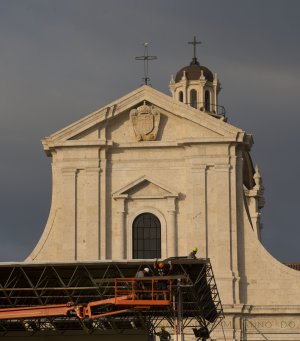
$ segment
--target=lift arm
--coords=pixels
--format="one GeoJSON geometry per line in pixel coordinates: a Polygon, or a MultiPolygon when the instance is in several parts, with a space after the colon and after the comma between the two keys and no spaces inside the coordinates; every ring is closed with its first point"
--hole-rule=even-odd
{"type": "Polygon", "coordinates": [[[0,319],[28,318],[33,317],[59,316],[67,316],[74,312],[78,317],[80,314],[81,305],[76,305],[72,302],[69,303],[65,304],[52,305],[38,306],[22,307],[10,308],[0,309],[0,319]]]}
{"type": "MultiPolygon", "coordinates": [[[[8,308],[0,309],[0,319],[28,318],[40,317],[59,316],[64,316],[77,315],[80,319],[89,318],[94,318],[98,317],[102,315],[92,315],[91,307],[95,306],[108,305],[115,305],[115,298],[110,298],[112,299],[108,299],[90,302],[85,306],[81,304],[76,304],[72,302],[65,304],[52,305],[38,306],[24,307],[8,308]]],[[[127,300],[131,297],[127,296],[118,297],[118,301],[127,300]]],[[[128,311],[128,309],[125,310],[128,311]]]]}
{"type": "Polygon", "coordinates": [[[108,299],[93,301],[84,305],[71,302],[64,304],[7,308],[0,309],[0,319],[29,318],[55,316],[66,316],[75,315],[81,319],[88,318],[92,319],[100,317],[122,313],[133,310],[155,307],[161,308],[165,308],[171,305],[171,298],[172,282],[173,278],[167,277],[132,278],[114,279],[114,297],[108,299]],[[124,307],[124,309],[94,314],[91,308],[104,306],[111,305],[118,307],[124,307]]]}

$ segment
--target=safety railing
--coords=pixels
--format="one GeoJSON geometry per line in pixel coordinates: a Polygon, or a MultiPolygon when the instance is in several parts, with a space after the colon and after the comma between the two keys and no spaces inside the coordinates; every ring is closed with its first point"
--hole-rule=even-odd
{"type": "Polygon", "coordinates": [[[212,104],[208,104],[204,102],[188,102],[187,104],[195,108],[199,108],[199,110],[203,112],[207,112],[218,116],[222,116],[225,117],[226,111],[225,107],[221,105],[212,104]]]}
{"type": "MultiPolygon", "coordinates": [[[[115,296],[109,299],[91,302],[84,308],[84,314],[90,318],[94,319],[100,317],[109,316],[124,313],[135,310],[146,309],[167,309],[172,303],[172,284],[174,280],[174,276],[168,276],[170,277],[132,278],[117,278],[113,279],[114,283],[114,290],[115,296]],[[109,312],[101,310],[101,308],[109,305],[114,305],[117,309],[109,312]]],[[[184,276],[175,276],[179,278],[184,276]]]]}
{"type": "Polygon", "coordinates": [[[143,278],[128,278],[124,279],[120,278],[115,279],[115,299],[116,305],[138,305],[161,306],[167,306],[171,304],[172,298],[172,280],[160,277],[152,277],[150,278],[147,277],[143,278]],[[128,299],[124,299],[125,296],[128,299]]]}

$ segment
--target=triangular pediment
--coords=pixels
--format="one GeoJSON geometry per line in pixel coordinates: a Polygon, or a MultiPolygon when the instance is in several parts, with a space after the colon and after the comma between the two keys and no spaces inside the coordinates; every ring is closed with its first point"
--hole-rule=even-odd
{"type": "Polygon", "coordinates": [[[163,185],[156,180],[153,179],[146,176],[144,176],[128,184],[112,194],[114,199],[123,198],[134,198],[138,199],[147,198],[154,198],[156,199],[161,198],[174,197],[178,197],[178,193],[175,191],[163,185]]]}
{"type": "Polygon", "coordinates": [[[179,143],[188,140],[191,142],[201,139],[210,141],[210,139],[218,141],[219,139],[242,142],[245,138],[245,133],[240,129],[180,102],[148,86],[143,86],[102,108],[79,120],[59,131],[43,139],[43,144],[46,151],[56,146],[100,144],[99,145],[114,143],[114,138],[113,134],[106,133],[101,135],[100,131],[102,126],[111,127],[110,131],[114,131],[123,127],[124,131],[133,131],[129,117],[130,110],[139,106],[145,101],[150,105],[154,106],[161,112],[161,127],[168,122],[168,127],[170,132],[174,131],[173,127],[184,126],[185,135],[175,132],[173,137],[174,141],[179,143]]]}

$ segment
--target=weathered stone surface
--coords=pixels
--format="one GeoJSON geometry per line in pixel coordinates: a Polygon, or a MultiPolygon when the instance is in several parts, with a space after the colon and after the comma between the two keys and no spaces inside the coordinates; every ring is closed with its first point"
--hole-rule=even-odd
{"type": "MultiPolygon", "coordinates": [[[[264,248],[260,241],[260,210],[263,205],[263,188],[258,168],[255,174],[255,187],[248,189],[243,185],[243,166],[245,162],[244,153],[251,149],[252,137],[240,129],[210,115],[190,107],[147,86],[143,86],[103,108],[78,121],[43,140],[44,150],[52,157],[53,187],[52,203],[48,221],[41,239],[26,261],[83,261],[101,259],[132,259],[132,225],[135,218],[143,212],[151,212],[160,220],[162,258],[187,255],[193,246],[199,247],[199,257],[210,257],[226,315],[223,325],[227,340],[243,340],[243,334],[248,330],[247,340],[299,340],[300,288],[300,273],[285,266],[272,257],[264,248]],[[146,138],[149,126],[138,139],[132,125],[132,113],[145,102],[150,107],[154,106],[160,116],[155,137],[146,138]]],[[[214,341],[223,339],[222,329],[218,328],[215,332],[214,341]]]]}

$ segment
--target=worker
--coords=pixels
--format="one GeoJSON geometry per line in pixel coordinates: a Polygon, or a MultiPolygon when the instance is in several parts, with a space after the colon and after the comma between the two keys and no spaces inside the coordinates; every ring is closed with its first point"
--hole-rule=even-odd
{"type": "Polygon", "coordinates": [[[195,246],[189,254],[187,258],[192,259],[197,259],[196,252],[197,254],[198,248],[196,247],[195,246]]]}
{"type": "Polygon", "coordinates": [[[135,277],[140,278],[145,277],[149,277],[150,275],[150,269],[147,267],[146,266],[143,270],[139,270],[136,274],[135,277]]]}
{"type": "Polygon", "coordinates": [[[161,262],[163,261],[158,262],[158,261],[156,258],[154,265],[154,271],[155,275],[162,276],[166,276],[170,275],[171,272],[173,268],[173,265],[171,261],[166,262],[168,263],[161,262]]]}
{"type": "Polygon", "coordinates": [[[155,276],[169,276],[171,271],[172,271],[173,267],[173,265],[171,261],[168,261],[168,263],[160,262],[156,259],[153,266],[154,266],[154,272],[155,276]]]}
{"type": "MultiPolygon", "coordinates": [[[[156,276],[169,276],[173,268],[173,265],[171,261],[170,261],[167,263],[161,262],[163,261],[158,262],[157,258],[154,264],[154,272],[156,276]]],[[[168,281],[163,280],[159,280],[157,283],[156,289],[163,292],[163,297],[166,301],[167,297],[168,281]]],[[[160,296],[160,293],[157,294],[157,300],[160,296]]]]}
{"type": "Polygon", "coordinates": [[[166,330],[164,326],[161,326],[161,331],[157,333],[154,334],[158,336],[159,336],[160,340],[161,341],[167,341],[171,340],[171,336],[169,332],[167,331],[166,330]]]}
{"type": "MultiPolygon", "coordinates": [[[[135,284],[135,289],[137,292],[137,298],[139,299],[143,299],[144,297],[145,296],[141,294],[140,291],[144,291],[146,288],[145,281],[141,280],[142,281],[136,281],[135,284]]],[[[135,277],[138,278],[150,277],[151,276],[150,269],[147,267],[146,266],[143,270],[140,270],[136,273],[135,277]]]]}

